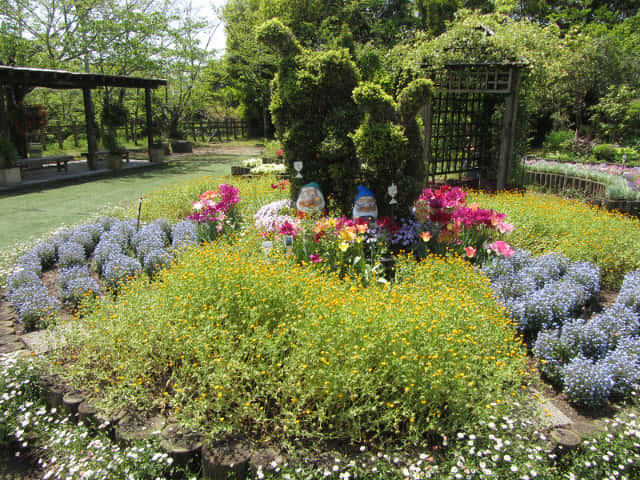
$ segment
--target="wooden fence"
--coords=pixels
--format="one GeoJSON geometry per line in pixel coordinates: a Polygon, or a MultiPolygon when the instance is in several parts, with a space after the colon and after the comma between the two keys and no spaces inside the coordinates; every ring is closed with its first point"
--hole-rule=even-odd
{"type": "MultiPolygon", "coordinates": [[[[233,119],[217,120],[186,121],[179,124],[179,129],[184,132],[193,140],[212,143],[241,138],[245,138],[249,135],[247,122],[233,119]]],[[[57,143],[60,149],[64,149],[64,143],[68,137],[72,137],[74,147],[79,147],[81,138],[86,141],[86,127],[84,123],[74,121],[63,123],[56,121],[51,121],[48,126],[33,134],[29,135],[29,141],[41,144],[44,151],[48,145],[57,143]]],[[[146,138],[145,133],[146,125],[144,120],[131,121],[123,127],[117,129],[119,134],[128,141],[144,143],[146,138]]],[[[103,128],[99,126],[99,137],[103,136],[103,128]]]]}
{"type": "Polygon", "coordinates": [[[527,171],[527,177],[528,183],[541,186],[552,192],[568,196],[580,195],[590,203],[604,207],[610,210],[614,209],[635,216],[640,217],[640,202],[627,200],[613,200],[607,198],[607,184],[587,178],[555,173],[527,171]]]}

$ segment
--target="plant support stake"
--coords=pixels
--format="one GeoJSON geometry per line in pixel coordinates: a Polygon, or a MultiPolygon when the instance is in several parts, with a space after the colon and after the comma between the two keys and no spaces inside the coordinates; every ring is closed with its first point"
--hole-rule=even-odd
{"type": "Polygon", "coordinates": [[[138,211],[137,220],[136,231],[139,231],[140,224],[141,210],[142,202],[143,198],[141,197],[140,196],[139,201],[138,211]]]}

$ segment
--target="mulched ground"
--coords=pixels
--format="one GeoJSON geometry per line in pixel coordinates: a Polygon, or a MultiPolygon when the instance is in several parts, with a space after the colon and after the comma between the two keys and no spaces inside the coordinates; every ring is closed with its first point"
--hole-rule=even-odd
{"type": "Polygon", "coordinates": [[[27,453],[22,452],[20,456],[16,457],[14,448],[6,448],[0,447],[0,479],[5,480],[40,480],[44,474],[38,466],[35,459],[27,453]]]}

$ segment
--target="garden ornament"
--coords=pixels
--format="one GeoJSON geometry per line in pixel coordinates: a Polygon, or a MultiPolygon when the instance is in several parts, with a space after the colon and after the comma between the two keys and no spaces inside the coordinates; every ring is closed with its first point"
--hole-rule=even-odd
{"type": "Polygon", "coordinates": [[[321,213],[325,207],[325,200],[320,188],[319,184],[314,181],[303,186],[300,191],[296,204],[297,209],[299,214],[303,216],[321,213]]]}
{"type": "Polygon", "coordinates": [[[360,218],[364,219],[373,220],[377,219],[378,215],[378,211],[375,198],[373,192],[365,186],[359,185],[357,188],[357,193],[353,210],[353,219],[356,220],[360,218]]]}

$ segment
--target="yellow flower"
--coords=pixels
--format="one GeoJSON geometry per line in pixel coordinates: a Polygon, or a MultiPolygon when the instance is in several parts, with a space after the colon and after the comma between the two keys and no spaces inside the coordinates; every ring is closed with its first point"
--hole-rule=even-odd
{"type": "Polygon", "coordinates": [[[339,248],[342,252],[346,252],[346,251],[349,247],[349,243],[345,242],[340,242],[338,246],[339,248]]]}

